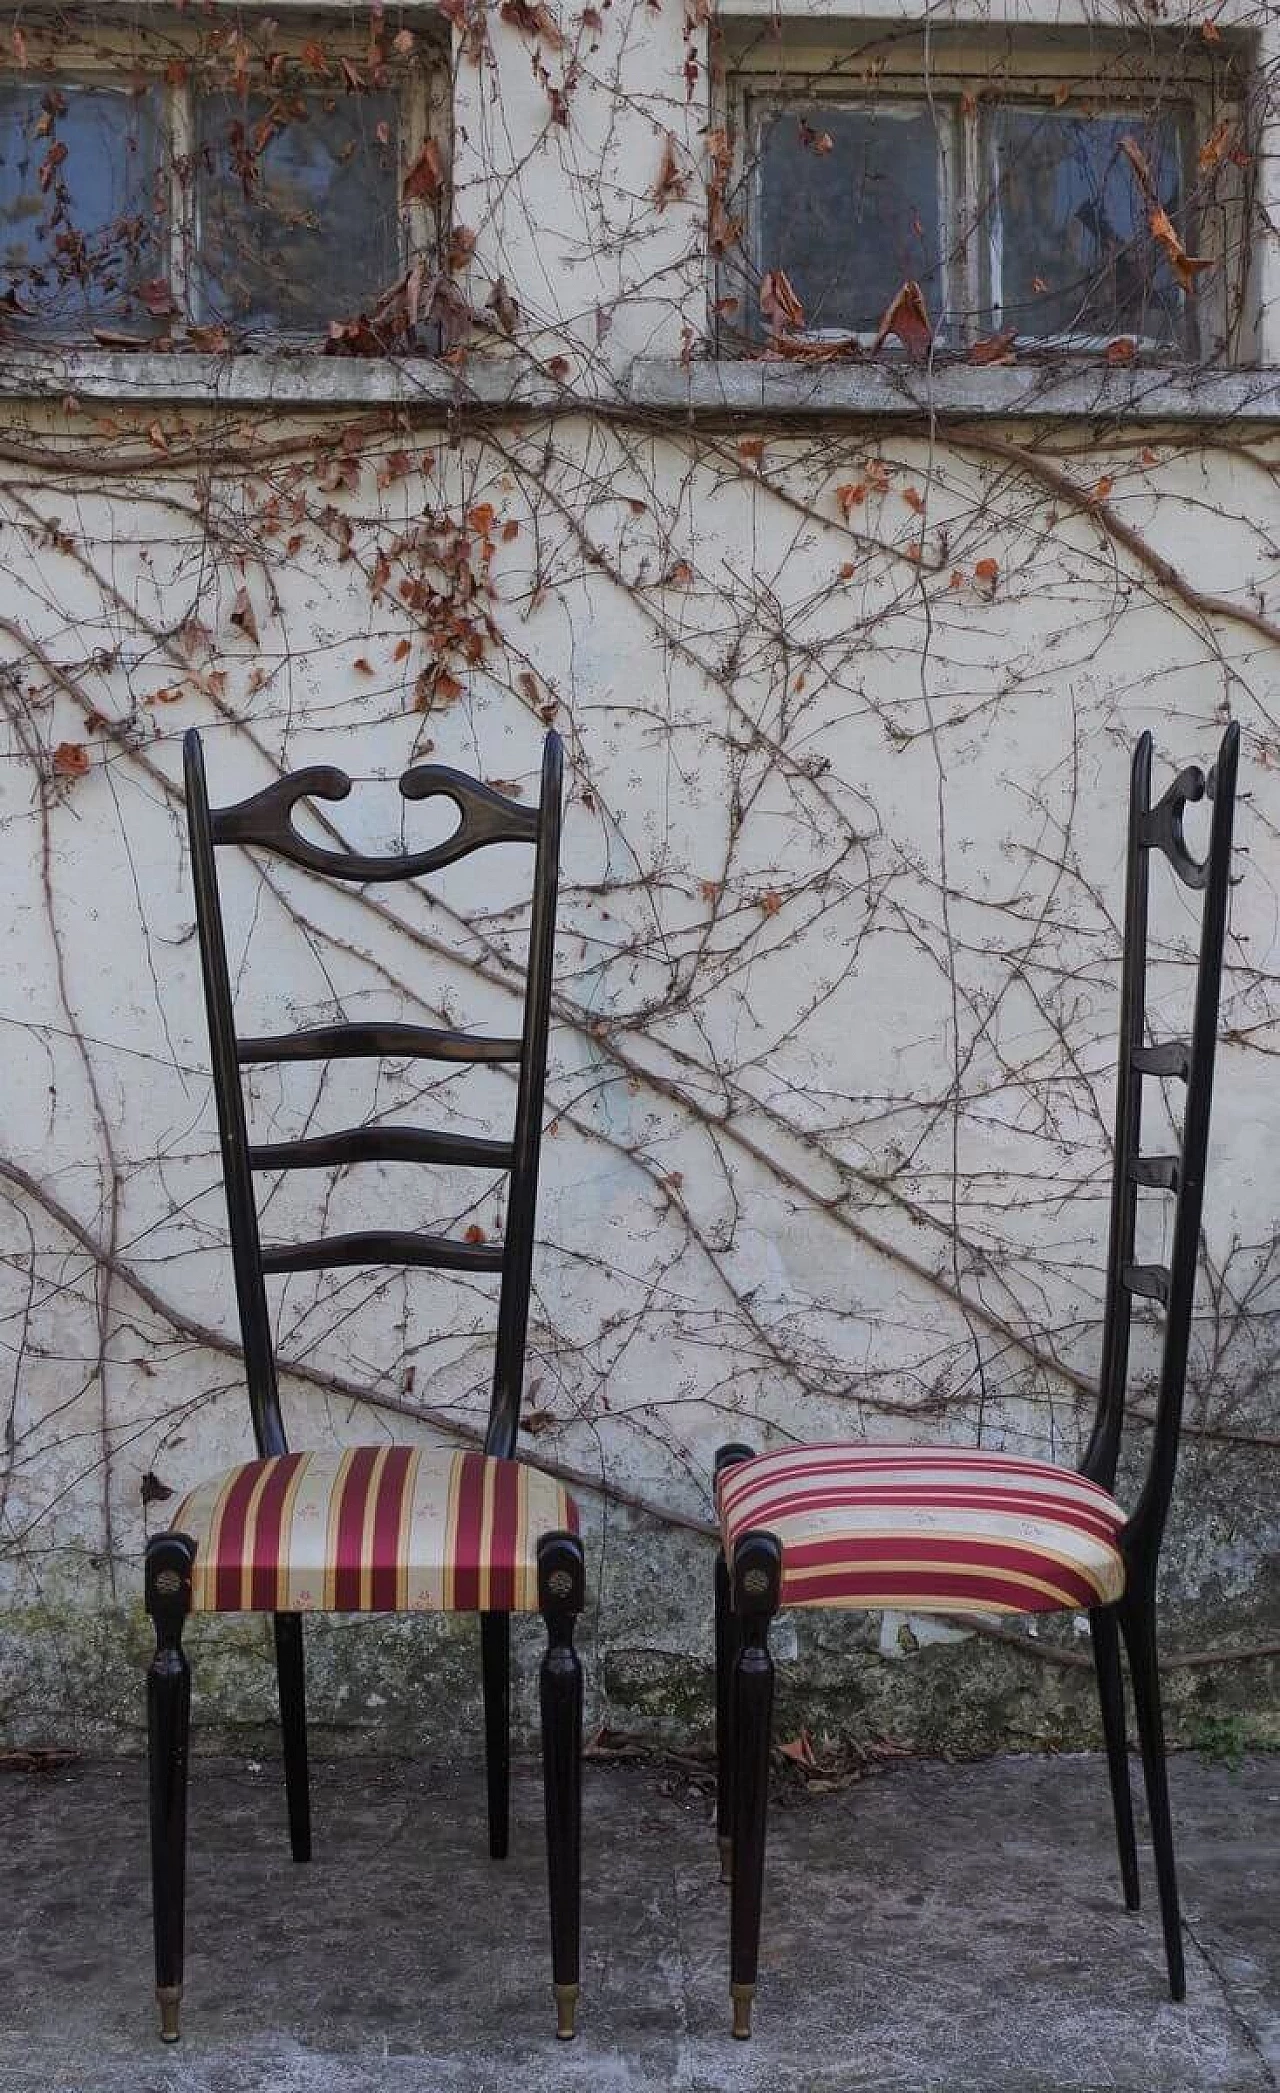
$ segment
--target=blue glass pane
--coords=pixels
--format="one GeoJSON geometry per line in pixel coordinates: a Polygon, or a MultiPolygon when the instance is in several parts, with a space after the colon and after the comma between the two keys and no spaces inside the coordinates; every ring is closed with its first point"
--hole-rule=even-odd
{"type": "Polygon", "coordinates": [[[771,112],[762,122],[759,137],[757,262],[761,272],[784,269],[803,303],[808,327],[874,332],[897,291],[910,278],[920,283],[935,321],[945,303],[938,124],[927,105],[889,101],[861,110],[821,103],[771,112]]]}
{"type": "Polygon", "coordinates": [[[147,325],[147,315],[137,298],[138,289],[163,271],[167,210],[160,173],[159,99],[156,94],[119,87],[0,81],[0,284],[35,321],[57,330],[81,331],[108,320],[147,325]]]}
{"type": "Polygon", "coordinates": [[[1117,115],[1083,116],[1066,110],[1002,109],[993,120],[1001,255],[998,292],[1002,324],[1036,337],[1109,337],[1129,335],[1166,344],[1182,344],[1186,326],[1185,303],[1166,256],[1150,236],[1148,199],[1121,141],[1133,142],[1150,172],[1154,195],[1177,226],[1183,197],[1184,130],[1176,115],[1148,121],[1117,115]]]}
{"type": "Polygon", "coordinates": [[[291,92],[279,98],[209,94],[200,98],[198,122],[197,239],[202,314],[240,331],[313,334],[324,331],[329,321],[358,316],[401,273],[399,219],[398,97],[393,93],[291,92]]]}

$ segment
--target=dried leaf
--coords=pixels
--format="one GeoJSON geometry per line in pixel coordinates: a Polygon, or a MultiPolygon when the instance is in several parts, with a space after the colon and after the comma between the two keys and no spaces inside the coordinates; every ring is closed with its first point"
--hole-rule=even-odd
{"type": "Polygon", "coordinates": [[[372,677],[375,672],[371,663],[367,657],[361,656],[356,658],[353,664],[354,669],[364,675],[372,677]]]}
{"type": "Polygon", "coordinates": [[[786,273],[780,269],[765,273],[760,286],[759,299],[761,313],[770,328],[780,332],[797,331],[803,328],[805,317],[804,308],[786,273]]]}
{"type": "Polygon", "coordinates": [[[670,202],[684,200],[688,192],[688,174],[681,168],[674,136],[668,131],[664,137],[663,155],[653,191],[653,199],[659,211],[663,211],[670,202]]]}
{"type": "Polygon", "coordinates": [[[968,352],[967,361],[975,365],[1010,364],[1015,361],[1014,347],[1016,340],[1016,329],[1009,328],[973,343],[968,352]]]}
{"type": "Polygon", "coordinates": [[[1198,153],[1198,164],[1203,171],[1209,172],[1226,156],[1234,141],[1234,127],[1229,119],[1222,119],[1206,138],[1198,153]]]}
{"type": "Polygon", "coordinates": [[[1105,353],[1105,362],[1111,366],[1124,366],[1133,364],[1136,360],[1139,346],[1133,337],[1120,337],[1111,341],[1107,346],[1105,353]]]}
{"type": "Polygon", "coordinates": [[[762,437],[741,438],[737,445],[738,454],[744,462],[760,464],[763,458],[765,441],[762,437]]]}
{"type": "Polygon", "coordinates": [[[758,897],[758,905],[765,917],[772,917],[778,914],[782,905],[781,897],[774,889],[768,889],[758,897]]]}
{"type": "Polygon", "coordinates": [[[916,489],[909,487],[902,491],[902,499],[915,513],[920,514],[924,513],[926,505],[925,500],[916,489]]]}
{"type": "Polygon", "coordinates": [[[499,275],[492,284],[489,296],[486,301],[486,308],[492,310],[501,329],[510,335],[518,324],[520,315],[519,306],[507,287],[504,276],[499,275]]]}
{"type": "Polygon", "coordinates": [[[863,505],[868,491],[866,482],[839,484],[834,491],[844,519],[848,522],[853,508],[863,505]]]}
{"type": "Polygon", "coordinates": [[[1187,253],[1165,210],[1158,204],[1152,204],[1149,213],[1149,224],[1152,235],[1165,252],[1175,275],[1184,291],[1194,295],[1197,277],[1204,271],[1214,266],[1212,258],[1193,256],[1187,253]]]}
{"type": "Polygon", "coordinates": [[[242,587],[237,593],[231,615],[231,622],[237,626],[254,645],[259,645],[259,632],[251,600],[247,588],[242,587]]]}
{"type": "Polygon", "coordinates": [[[469,1244],[474,1245],[484,1244],[488,1240],[486,1232],[479,1224],[473,1223],[464,1230],[464,1241],[469,1244]]]}
{"type": "Polygon", "coordinates": [[[163,1502],[172,1498],[175,1494],[173,1489],[158,1478],[152,1471],[147,1470],[141,1478],[140,1491],[141,1500],[144,1505],[155,1502],[163,1502]]]}
{"type": "Polygon", "coordinates": [[[435,140],[428,138],[404,177],[401,194],[403,202],[435,200],[444,186],[444,168],[441,153],[435,140]]]}
{"type": "Polygon", "coordinates": [[[997,561],[989,556],[975,562],[974,573],[974,579],[989,584],[993,590],[999,579],[999,566],[997,561]]]}
{"type": "Polygon", "coordinates": [[[502,20],[525,34],[539,38],[553,51],[563,47],[563,38],[547,7],[538,0],[502,0],[499,12],[502,20]]]}
{"type": "Polygon", "coordinates": [[[83,744],[64,741],[58,744],[52,753],[52,768],[56,775],[69,778],[83,776],[90,766],[89,750],[83,744]]]}
{"type": "Polygon", "coordinates": [[[891,336],[896,336],[913,356],[922,354],[932,345],[933,333],[922,290],[914,280],[908,280],[900,288],[882,317],[874,343],[874,351],[878,352],[891,336]]]}

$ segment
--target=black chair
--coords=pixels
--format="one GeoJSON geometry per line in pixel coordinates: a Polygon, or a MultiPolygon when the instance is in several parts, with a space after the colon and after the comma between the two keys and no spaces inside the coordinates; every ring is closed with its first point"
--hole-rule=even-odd
{"type": "Polygon", "coordinates": [[[787,1448],[757,1457],[748,1446],[723,1446],[716,1456],[715,1485],[722,1540],[715,1578],[719,1832],[723,1867],[731,1879],[731,1989],[734,2035],[748,2038],[757,1975],[774,1673],[767,1640],[778,1605],[892,1609],[921,1613],[1087,1611],[1092,1635],[1125,1902],[1136,1911],[1139,1895],[1119,1641],[1126,1645],[1144,1772],[1171,1994],[1184,1998],[1185,1975],[1166,1775],[1156,1640],[1156,1571],[1177,1457],[1196,1273],[1228,899],[1239,728],[1230,726],[1211,774],[1186,768],[1151,805],[1152,737],[1140,737],[1132,765],[1115,1150],[1100,1386],[1095,1425],[1078,1470],[983,1449],[853,1444],[787,1448]],[[1160,850],[1185,888],[1204,894],[1190,1038],[1149,1043],[1145,1013],[1150,855],[1160,850]],[[1144,1480],[1128,1513],[1113,1497],[1124,1420],[1134,1297],[1161,1304],[1166,1318],[1154,1432],[1144,1480]],[[1143,1155],[1140,1142],[1144,1078],[1155,1076],[1185,1085],[1182,1131],[1176,1154],[1143,1155]],[[1135,1262],[1138,1192],[1145,1187],[1174,1195],[1169,1266],[1135,1262]],[[1207,856],[1196,861],[1184,841],[1184,807],[1208,794],[1214,803],[1207,856]]]}
{"type": "Polygon", "coordinates": [[[330,766],[300,770],[234,807],[210,810],[199,734],[188,732],[183,749],[197,917],[249,1408],[259,1457],[195,1488],[147,1549],[145,1591],[158,1645],[148,1675],[152,1855],[157,1994],[164,2040],[178,2040],[183,1958],[185,1839],[190,1677],[181,1639],[188,1611],[270,1611],[273,1615],[292,1857],[305,1862],[311,1849],[302,1616],[305,1611],[471,1610],[480,1614],[490,1851],[498,1859],[508,1850],[510,1612],[541,1610],[549,1633],[540,1682],[554,1982],[560,2036],[573,2036],[578,1986],[582,1675],[572,1636],[584,1599],[583,1556],[573,1502],[551,1477],[514,1459],[522,1396],[552,975],[560,830],[562,746],[554,732],[545,738],[539,808],[527,809],[461,773],[435,764],[410,768],[398,782],[405,800],[451,800],[460,820],[447,840],[411,855],[372,858],[312,844],[292,824],[299,799],[344,800],[352,782],[330,766]],[[495,1038],[397,1023],[339,1023],[272,1037],[239,1037],[234,1020],[215,859],[217,846],[250,845],[339,880],[361,884],[430,875],[483,847],[517,842],[536,850],[522,1036],[495,1038]],[[281,1413],[265,1276],[384,1264],[500,1277],[491,1408],[483,1452],[379,1444],[332,1453],[289,1453],[281,1413]],[[493,1139],[378,1124],[263,1146],[251,1144],[239,1069],[247,1064],[323,1062],[354,1057],[391,1057],[449,1064],[507,1064],[518,1068],[513,1135],[493,1139]],[[500,1244],[401,1231],[358,1232],[280,1247],[261,1243],[253,1177],[366,1163],[404,1162],[508,1173],[505,1239],[500,1244]]]}

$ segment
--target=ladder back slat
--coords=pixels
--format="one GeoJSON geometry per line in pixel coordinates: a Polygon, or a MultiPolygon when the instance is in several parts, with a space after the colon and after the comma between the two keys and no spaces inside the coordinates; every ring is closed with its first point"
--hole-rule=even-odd
{"type": "Polygon", "coordinates": [[[278,1143],[254,1145],[249,1151],[251,1167],[257,1171],[280,1171],[328,1168],[363,1162],[409,1162],[506,1171],[512,1166],[512,1144],[494,1139],[395,1127],[365,1127],[278,1143]]]}
{"type": "Polygon", "coordinates": [[[1170,1274],[1167,1268],[1162,1266],[1129,1264],[1123,1268],[1123,1281],[1130,1294],[1154,1299],[1166,1305],[1169,1297],[1170,1274]]]}
{"type": "Polygon", "coordinates": [[[519,1038],[488,1038],[457,1031],[395,1023],[345,1023],[271,1036],[242,1038],[238,1043],[238,1058],[241,1065],[303,1062],[362,1057],[420,1059],[467,1064],[518,1063],[522,1051],[519,1038]]]}
{"type": "Polygon", "coordinates": [[[479,1272],[499,1272],[503,1265],[502,1243],[467,1243],[451,1238],[413,1232],[369,1231],[335,1235],[327,1238],[290,1245],[263,1246],[261,1261],[263,1273],[291,1273],[334,1268],[384,1265],[479,1272]]]}
{"type": "Polygon", "coordinates": [[[1179,1157],[1175,1155],[1164,1156],[1136,1157],[1131,1160],[1129,1168],[1130,1177],[1135,1184],[1142,1186],[1176,1191],[1179,1181],[1179,1157]]]}

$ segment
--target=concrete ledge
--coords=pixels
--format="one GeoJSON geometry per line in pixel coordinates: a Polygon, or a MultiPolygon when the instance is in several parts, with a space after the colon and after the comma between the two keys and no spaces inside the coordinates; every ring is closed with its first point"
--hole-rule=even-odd
{"type": "Polygon", "coordinates": [[[340,406],[399,405],[437,408],[442,413],[468,408],[543,408],[565,402],[565,388],[515,360],[477,355],[458,368],[430,358],[341,358],[314,353],[225,355],[69,349],[0,350],[0,397],[38,399],[85,398],[162,405],[231,405],[303,410],[340,406]]]}
{"type": "Polygon", "coordinates": [[[632,366],[629,395],[635,407],[696,417],[746,413],[782,416],[1035,419],[1075,418],[1155,422],[1217,423],[1232,419],[1280,422],[1280,370],[1192,370],[1172,367],[1116,369],[1077,360],[980,367],[961,362],[937,362],[932,367],[885,360],[819,365],[761,361],[683,362],[671,359],[639,359],[632,366]]]}

